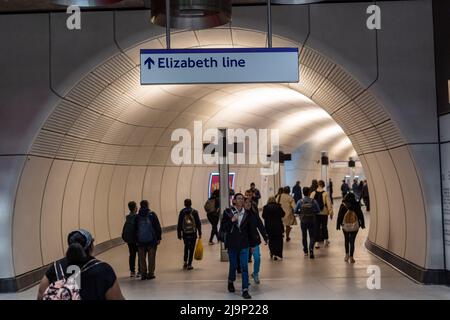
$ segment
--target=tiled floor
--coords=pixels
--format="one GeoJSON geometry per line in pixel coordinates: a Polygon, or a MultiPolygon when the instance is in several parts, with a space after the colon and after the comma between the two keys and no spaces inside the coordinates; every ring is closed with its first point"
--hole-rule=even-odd
{"type": "MultiPolygon", "coordinates": [[[[367,252],[363,244],[367,235],[368,229],[363,230],[358,234],[354,265],[344,263],[343,234],[335,230],[335,220],[329,222],[331,246],[316,250],[316,260],[311,260],[304,256],[300,246],[300,231],[298,225],[293,229],[290,242],[285,244],[284,261],[270,261],[267,246],[262,245],[261,284],[257,285],[251,281],[250,291],[255,299],[427,299],[450,299],[450,287],[440,286],[428,286],[417,284],[367,252]],[[366,284],[368,276],[367,269],[368,265],[378,265],[381,270],[381,290],[369,290],[366,284]]],[[[238,292],[240,288],[240,278],[236,283],[237,292],[233,295],[226,291],[228,263],[219,261],[219,245],[209,246],[205,243],[204,260],[194,262],[194,271],[182,271],[182,242],[177,240],[174,231],[163,235],[163,241],[157,252],[157,262],[156,279],[148,281],[128,278],[127,261],[127,246],[121,246],[103,254],[98,257],[110,263],[118,274],[122,291],[127,299],[242,299],[238,292]]],[[[21,293],[0,295],[0,299],[34,299],[38,288],[34,287],[21,293]]],[[[209,226],[204,226],[204,234],[209,235],[209,226]]]]}

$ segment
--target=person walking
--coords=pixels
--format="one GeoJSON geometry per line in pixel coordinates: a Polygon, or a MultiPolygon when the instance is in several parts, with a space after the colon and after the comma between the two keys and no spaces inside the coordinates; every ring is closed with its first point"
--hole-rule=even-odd
{"type": "Polygon", "coordinates": [[[299,200],[297,204],[295,212],[299,215],[302,234],[302,240],[304,255],[307,256],[309,255],[310,259],[314,259],[314,248],[317,216],[320,212],[320,207],[316,200],[312,199],[310,196],[311,192],[309,187],[304,187],[303,192],[304,198],[299,200]],[[308,232],[309,234],[309,247],[308,244],[308,232]]]}
{"type": "Polygon", "coordinates": [[[330,197],[331,203],[334,204],[333,195],[334,190],[333,189],[333,183],[331,178],[330,177],[328,186],[327,189],[328,187],[328,192],[330,197]]]}
{"type": "Polygon", "coordinates": [[[291,187],[287,186],[283,188],[283,193],[277,196],[277,201],[281,206],[285,214],[283,220],[284,224],[286,228],[286,242],[290,242],[290,234],[293,225],[297,225],[296,217],[294,216],[294,212],[296,205],[296,204],[293,198],[290,194],[290,188],[291,187]]]}
{"type": "Polygon", "coordinates": [[[364,216],[362,212],[360,203],[356,199],[355,195],[349,192],[343,200],[339,210],[337,221],[337,230],[340,230],[342,228],[345,240],[345,262],[355,263],[354,256],[356,236],[360,228],[364,229],[365,225],[364,216]]]}
{"type": "Polygon", "coordinates": [[[139,260],[142,274],[141,280],[149,280],[155,278],[155,265],[157,246],[160,244],[162,232],[159,220],[155,212],[151,211],[147,200],[142,200],[140,203],[140,207],[139,212],[136,218],[136,233],[139,256],[139,260]],[[148,258],[148,264],[146,263],[148,258]]]}
{"type": "Polygon", "coordinates": [[[244,207],[249,213],[252,220],[255,225],[257,230],[255,239],[249,243],[250,249],[250,256],[253,256],[254,260],[253,268],[253,272],[251,275],[257,285],[260,283],[259,275],[260,269],[261,259],[260,246],[261,242],[260,233],[263,238],[266,246],[267,245],[268,237],[263,223],[259,215],[259,213],[255,208],[255,203],[253,202],[251,197],[245,197],[244,207]]]}
{"type": "Polygon", "coordinates": [[[255,187],[255,183],[253,181],[250,185],[250,190],[251,190],[253,194],[252,201],[254,201],[256,205],[256,206],[258,209],[259,201],[261,198],[261,194],[259,190],[255,187]]]}
{"type": "Polygon", "coordinates": [[[198,211],[192,208],[192,203],[191,199],[185,199],[184,204],[185,208],[180,211],[179,216],[177,227],[177,231],[178,239],[184,241],[184,259],[183,270],[192,270],[193,268],[192,264],[197,238],[197,232],[200,240],[202,234],[201,227],[201,222],[199,216],[198,211]]]}
{"type": "Polygon", "coordinates": [[[244,197],[241,192],[234,195],[234,205],[224,210],[223,217],[221,223],[221,234],[223,231],[225,246],[228,252],[229,262],[228,285],[228,292],[235,292],[234,282],[236,279],[237,264],[239,255],[240,266],[242,278],[242,297],[246,299],[251,299],[248,289],[249,287],[248,264],[249,247],[251,243],[256,243],[256,228],[254,221],[251,217],[249,212],[244,207],[244,197]]]}
{"type": "Polygon", "coordinates": [[[345,198],[346,194],[350,192],[350,190],[349,186],[345,180],[342,180],[341,190],[342,198],[345,198]]]}
{"type": "Polygon", "coordinates": [[[122,232],[122,238],[127,245],[129,250],[129,261],[130,277],[141,277],[141,271],[140,266],[138,260],[138,272],[136,275],[135,271],[136,259],[138,250],[137,243],[135,226],[135,222],[137,215],[137,204],[133,201],[128,202],[129,213],[126,217],[126,220],[123,227],[122,232]]]}
{"type": "Polygon", "coordinates": [[[281,206],[277,201],[275,197],[270,197],[267,204],[263,208],[262,218],[264,219],[264,223],[265,227],[268,237],[268,242],[270,253],[271,259],[278,260],[283,258],[283,239],[284,231],[283,218],[285,214],[281,206]]]}
{"type": "Polygon", "coordinates": [[[214,244],[213,240],[215,235],[218,242],[218,227],[220,212],[219,214],[220,200],[220,194],[218,189],[215,190],[214,190],[211,196],[206,202],[204,206],[205,211],[207,215],[208,220],[211,225],[211,232],[209,240],[209,245],[214,245],[214,244]]]}
{"type": "Polygon", "coordinates": [[[366,208],[366,212],[370,212],[370,199],[368,187],[367,180],[364,180],[364,185],[362,191],[362,196],[364,203],[364,204],[366,208]]]}
{"type": "Polygon", "coordinates": [[[315,239],[316,243],[315,248],[320,248],[320,242],[324,241],[324,246],[328,246],[330,242],[329,241],[328,226],[327,228],[328,220],[328,215],[332,220],[333,216],[333,206],[331,202],[330,198],[328,194],[325,190],[325,184],[323,180],[318,181],[318,186],[317,190],[311,193],[311,198],[315,199],[319,205],[320,212],[317,216],[316,230],[315,239]]]}
{"type": "Polygon", "coordinates": [[[296,181],[296,183],[294,187],[292,189],[293,196],[295,203],[299,203],[298,202],[302,197],[302,190],[300,185],[300,181],[296,181]]]}

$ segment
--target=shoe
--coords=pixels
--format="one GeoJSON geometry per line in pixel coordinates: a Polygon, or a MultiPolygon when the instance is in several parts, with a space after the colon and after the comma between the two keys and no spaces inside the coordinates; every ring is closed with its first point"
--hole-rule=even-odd
{"type": "Polygon", "coordinates": [[[250,294],[249,295],[248,290],[244,290],[242,294],[242,297],[245,299],[250,299],[252,298],[250,294]]]}
{"type": "Polygon", "coordinates": [[[136,277],[136,273],[133,271],[134,272],[130,272],[130,277],[132,278],[136,277]]]}
{"type": "Polygon", "coordinates": [[[187,266],[187,270],[193,270],[193,266],[189,265],[187,266]]]}
{"type": "Polygon", "coordinates": [[[315,248],[318,249],[320,248],[320,244],[317,242],[316,241],[315,248]]]}
{"type": "Polygon", "coordinates": [[[155,275],[148,275],[147,278],[147,280],[150,280],[155,279],[155,275]]]}
{"type": "Polygon", "coordinates": [[[308,252],[304,252],[304,255],[305,257],[308,256],[309,253],[308,252]]]}
{"type": "Polygon", "coordinates": [[[141,272],[139,272],[136,274],[136,278],[141,278],[142,274],[141,276],[141,272]]]}
{"type": "Polygon", "coordinates": [[[141,280],[147,280],[148,279],[146,275],[142,275],[141,278],[141,280]]]}
{"type": "Polygon", "coordinates": [[[235,292],[235,288],[233,282],[228,282],[228,291],[231,293],[235,292]]]}
{"type": "Polygon", "coordinates": [[[329,240],[326,240],[325,239],[324,244],[326,247],[329,246],[330,242],[329,240]]]}
{"type": "Polygon", "coordinates": [[[349,260],[350,263],[354,264],[355,262],[354,258],[352,257],[350,257],[349,260]]]}
{"type": "Polygon", "coordinates": [[[186,270],[188,266],[186,262],[183,264],[183,269],[186,270]]]}
{"type": "Polygon", "coordinates": [[[255,283],[258,284],[260,283],[259,276],[260,275],[256,275],[252,273],[252,275],[251,275],[254,280],[255,283]]]}
{"type": "Polygon", "coordinates": [[[315,259],[315,257],[313,253],[312,252],[309,256],[310,259],[315,259]]]}
{"type": "Polygon", "coordinates": [[[278,257],[276,256],[274,256],[273,259],[274,261],[278,261],[278,257]]]}
{"type": "Polygon", "coordinates": [[[292,239],[289,237],[288,237],[286,238],[286,242],[288,242],[292,239]]]}
{"type": "Polygon", "coordinates": [[[346,254],[344,260],[346,262],[348,262],[349,258],[349,256],[350,255],[346,254]]]}

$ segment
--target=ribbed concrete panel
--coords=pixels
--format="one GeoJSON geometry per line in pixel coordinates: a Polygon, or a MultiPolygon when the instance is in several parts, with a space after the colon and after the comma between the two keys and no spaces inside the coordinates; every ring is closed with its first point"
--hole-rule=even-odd
{"type": "Polygon", "coordinates": [[[408,147],[402,147],[390,151],[394,160],[399,176],[402,182],[403,191],[403,195],[405,202],[405,209],[407,213],[406,227],[406,247],[405,258],[420,266],[424,266],[426,262],[427,236],[427,219],[423,199],[420,195],[422,195],[421,186],[417,176],[417,172],[409,153],[408,147]]]}
{"type": "Polygon", "coordinates": [[[95,75],[91,73],[82,79],[69,93],[65,98],[85,107],[89,106],[94,99],[108,86],[107,82],[101,79],[95,75]]]}
{"type": "MultiPolygon", "coordinates": [[[[135,201],[139,206],[139,203],[142,199],[142,194],[144,178],[145,179],[146,167],[131,167],[127,179],[125,193],[125,203],[126,207],[129,201],[135,201]]],[[[126,208],[125,214],[128,212],[126,208]]]]}
{"type": "Polygon", "coordinates": [[[60,104],[56,108],[49,118],[47,120],[43,128],[48,130],[62,133],[66,133],[80,115],[84,108],[79,105],[66,100],[62,100],[60,104]]]}
{"type": "MultiPolygon", "coordinates": [[[[374,152],[379,151],[386,150],[386,146],[380,136],[379,131],[375,128],[372,127],[367,129],[363,131],[364,135],[367,140],[367,147],[366,152],[374,152]]],[[[361,144],[360,143],[360,147],[364,148],[365,146],[361,144]]]]}
{"type": "Polygon", "coordinates": [[[231,29],[229,28],[216,28],[212,29],[207,29],[194,31],[197,37],[201,46],[206,45],[210,46],[213,45],[217,45],[219,46],[225,44],[232,44],[231,29]]]}
{"type": "Polygon", "coordinates": [[[50,168],[52,160],[38,157],[29,157],[22,174],[17,193],[14,211],[13,226],[13,250],[15,274],[22,274],[26,272],[42,266],[41,246],[40,235],[40,212],[45,185],[50,168]]]}
{"type": "Polygon", "coordinates": [[[82,139],[79,138],[66,135],[62,141],[60,145],[56,156],[59,158],[68,159],[74,159],[76,155],[81,143],[82,143],[82,139]]]}
{"type": "MultiPolygon", "coordinates": [[[[199,45],[197,38],[194,32],[192,31],[187,31],[183,32],[179,31],[181,32],[176,32],[171,34],[171,40],[170,38],[171,48],[175,49],[176,48],[184,48],[188,47],[197,46],[199,45]]],[[[158,38],[164,48],[166,48],[166,42],[165,35],[162,37],[158,38]]]]}
{"type": "Polygon", "coordinates": [[[161,190],[162,180],[164,169],[164,167],[148,167],[146,172],[144,181],[143,186],[143,193],[142,198],[149,201],[150,208],[157,213],[159,219],[162,226],[165,226],[164,216],[162,216],[161,209],[162,208],[161,203],[161,190]]]}
{"type": "Polygon", "coordinates": [[[332,71],[328,77],[329,81],[333,83],[338,87],[351,99],[353,99],[361,94],[364,90],[361,84],[357,81],[348,73],[340,67],[336,66],[332,71]]]}
{"type": "Polygon", "coordinates": [[[383,152],[375,154],[382,169],[383,168],[385,183],[386,181],[386,192],[388,197],[390,214],[389,217],[389,225],[391,226],[389,230],[389,244],[388,249],[399,256],[404,256],[406,241],[406,216],[405,207],[402,190],[403,186],[401,185],[394,165],[388,152],[383,152]]]}
{"type": "MultiPolygon", "coordinates": [[[[349,134],[364,129],[365,129],[371,126],[370,118],[367,117],[363,109],[359,108],[354,102],[350,102],[344,106],[341,110],[345,111],[347,115],[345,119],[345,124],[346,122],[347,127],[350,131],[345,133],[349,134]]],[[[337,114],[340,110],[336,112],[337,114]]]]}
{"type": "MultiPolygon", "coordinates": [[[[365,156],[368,166],[371,170],[374,188],[376,194],[377,204],[376,211],[372,210],[371,215],[375,214],[377,222],[375,243],[379,245],[384,248],[388,248],[389,244],[390,224],[389,226],[390,218],[390,206],[386,189],[386,183],[384,177],[383,168],[380,167],[376,154],[369,154],[365,156]]],[[[394,226],[391,227],[395,228],[394,226]]]]}
{"type": "Polygon", "coordinates": [[[100,115],[91,110],[87,109],[85,109],[81,114],[79,118],[75,121],[74,125],[70,128],[69,133],[74,136],[76,136],[82,138],[86,137],[91,129],[96,123],[99,119],[100,115]]]}
{"type": "Polygon", "coordinates": [[[110,118],[102,116],[101,116],[96,120],[95,125],[92,126],[90,131],[87,137],[89,139],[97,141],[101,141],[106,132],[111,126],[114,122],[114,120],[110,118]]]}
{"type": "MultiPolygon", "coordinates": [[[[113,164],[114,164],[118,163],[121,152],[123,147],[122,146],[112,145],[108,145],[104,146],[100,146],[95,153],[99,155],[104,154],[105,156],[103,161],[106,163],[113,164]],[[105,147],[104,152],[101,152],[101,147],[105,147]]],[[[96,157],[92,158],[95,159],[95,158],[96,157]]]]}
{"type": "MultiPolygon", "coordinates": [[[[83,180],[82,187],[80,198],[79,212],[80,220],[80,227],[84,228],[92,232],[92,234],[97,240],[97,234],[94,221],[95,200],[96,194],[96,189],[102,166],[98,164],[89,163],[83,180]]],[[[74,166],[78,165],[75,162],[74,166]]]]}
{"type": "Polygon", "coordinates": [[[99,77],[106,82],[111,83],[126,73],[134,67],[134,65],[130,59],[126,55],[122,54],[119,54],[109,60],[96,69],[93,73],[99,77]]]}
{"type": "MultiPolygon", "coordinates": [[[[67,179],[71,166],[71,162],[55,160],[52,165],[45,188],[42,205],[40,223],[41,244],[42,252],[43,264],[47,264],[59,259],[63,255],[63,251],[61,239],[64,239],[63,235],[67,234],[65,229],[61,228],[67,220],[62,209],[64,193],[67,179]]],[[[78,227],[78,214],[75,215],[77,227],[78,227]]]]}
{"type": "Polygon", "coordinates": [[[337,109],[345,105],[350,101],[347,95],[341,90],[336,86],[329,81],[325,80],[320,87],[314,94],[311,98],[329,113],[333,113],[337,109]]]}
{"type": "MultiPolygon", "coordinates": [[[[194,170],[194,166],[186,167],[181,167],[177,178],[176,187],[176,203],[175,201],[177,207],[176,212],[179,212],[184,206],[184,200],[191,197],[191,184],[193,176],[194,170]]],[[[199,211],[202,209],[203,203],[193,203],[193,207],[199,211]]]]}
{"type": "Polygon", "coordinates": [[[122,147],[118,158],[116,163],[118,164],[125,165],[131,165],[135,156],[136,153],[138,152],[139,148],[134,146],[126,146],[122,147]]]}
{"type": "Polygon", "coordinates": [[[70,163],[71,167],[66,181],[65,188],[61,188],[64,192],[64,197],[62,203],[62,225],[64,228],[61,236],[62,246],[65,250],[67,247],[67,237],[68,233],[80,227],[93,232],[93,227],[91,223],[86,224],[82,217],[87,216],[90,212],[89,221],[92,221],[92,210],[87,210],[87,212],[81,212],[80,207],[80,200],[83,184],[88,166],[88,164],[86,163],[63,161],[66,163],[70,163]],[[67,222],[71,220],[71,224],[67,222]]]}
{"type": "Polygon", "coordinates": [[[94,224],[96,236],[96,242],[100,243],[111,239],[110,235],[109,226],[108,206],[109,198],[109,192],[111,185],[112,178],[114,173],[114,165],[102,165],[102,166],[95,191],[94,206],[94,224]]]}
{"type": "Polygon", "coordinates": [[[170,160],[170,156],[171,150],[167,147],[155,147],[152,153],[150,160],[149,165],[165,165],[168,160],[170,160]]]}
{"type": "Polygon", "coordinates": [[[374,125],[387,121],[389,117],[385,110],[383,108],[376,100],[374,96],[369,92],[365,90],[360,96],[355,99],[355,103],[361,107],[361,108],[374,125]]]}
{"type": "Polygon", "coordinates": [[[177,180],[180,167],[165,167],[160,187],[161,189],[161,211],[160,215],[163,216],[165,226],[176,225],[178,221],[177,220],[178,215],[177,208],[177,192],[176,194],[177,186],[177,180]]]}
{"type": "Polygon", "coordinates": [[[108,220],[111,240],[112,239],[122,236],[121,235],[124,219],[123,218],[125,213],[127,209],[125,195],[125,189],[127,185],[127,177],[130,170],[130,166],[115,166],[114,173],[112,178],[111,185],[109,190],[108,211],[108,220]]]}
{"type": "Polygon", "coordinates": [[[150,158],[154,147],[150,147],[145,146],[138,148],[132,159],[131,164],[134,165],[144,166],[148,164],[150,158]]]}
{"type": "Polygon", "coordinates": [[[56,154],[59,145],[64,137],[63,134],[48,131],[44,130],[41,130],[32,147],[30,152],[33,154],[43,156],[52,157],[56,154]]]}
{"type": "Polygon", "coordinates": [[[335,66],[332,62],[314,50],[307,47],[304,47],[300,55],[300,63],[320,74],[323,77],[328,77],[335,66]]]}
{"type": "Polygon", "coordinates": [[[381,124],[377,126],[377,130],[381,136],[387,148],[394,148],[403,145],[405,142],[399,130],[397,125],[391,120],[388,121],[381,124]]]}
{"type": "Polygon", "coordinates": [[[135,129],[135,127],[130,125],[125,124],[120,122],[113,122],[106,132],[101,141],[106,143],[113,144],[124,145],[127,141],[130,136],[135,129]]]}

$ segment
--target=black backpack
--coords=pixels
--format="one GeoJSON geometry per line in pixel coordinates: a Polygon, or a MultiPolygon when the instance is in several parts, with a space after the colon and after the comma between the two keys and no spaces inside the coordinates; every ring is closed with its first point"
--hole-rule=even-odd
{"type": "Polygon", "coordinates": [[[146,214],[145,216],[140,215],[136,218],[137,220],[137,242],[141,244],[148,244],[152,242],[156,239],[155,231],[152,223],[150,218],[150,214],[146,214]]]}
{"type": "Polygon", "coordinates": [[[122,232],[122,239],[123,239],[125,243],[136,243],[136,239],[135,220],[137,216],[137,215],[132,216],[128,215],[126,218],[125,224],[124,224],[122,232]]]}
{"type": "Polygon", "coordinates": [[[320,210],[321,211],[323,210],[325,206],[323,198],[323,195],[324,191],[320,192],[316,191],[315,196],[314,194],[314,198],[318,203],[320,210]]]}
{"type": "Polygon", "coordinates": [[[313,223],[315,214],[312,201],[306,202],[307,201],[303,201],[302,204],[300,211],[299,209],[300,221],[303,223],[313,223]]]}
{"type": "Polygon", "coordinates": [[[193,214],[193,210],[188,211],[187,209],[185,212],[182,228],[184,234],[196,234],[197,231],[195,219],[193,214]]]}

